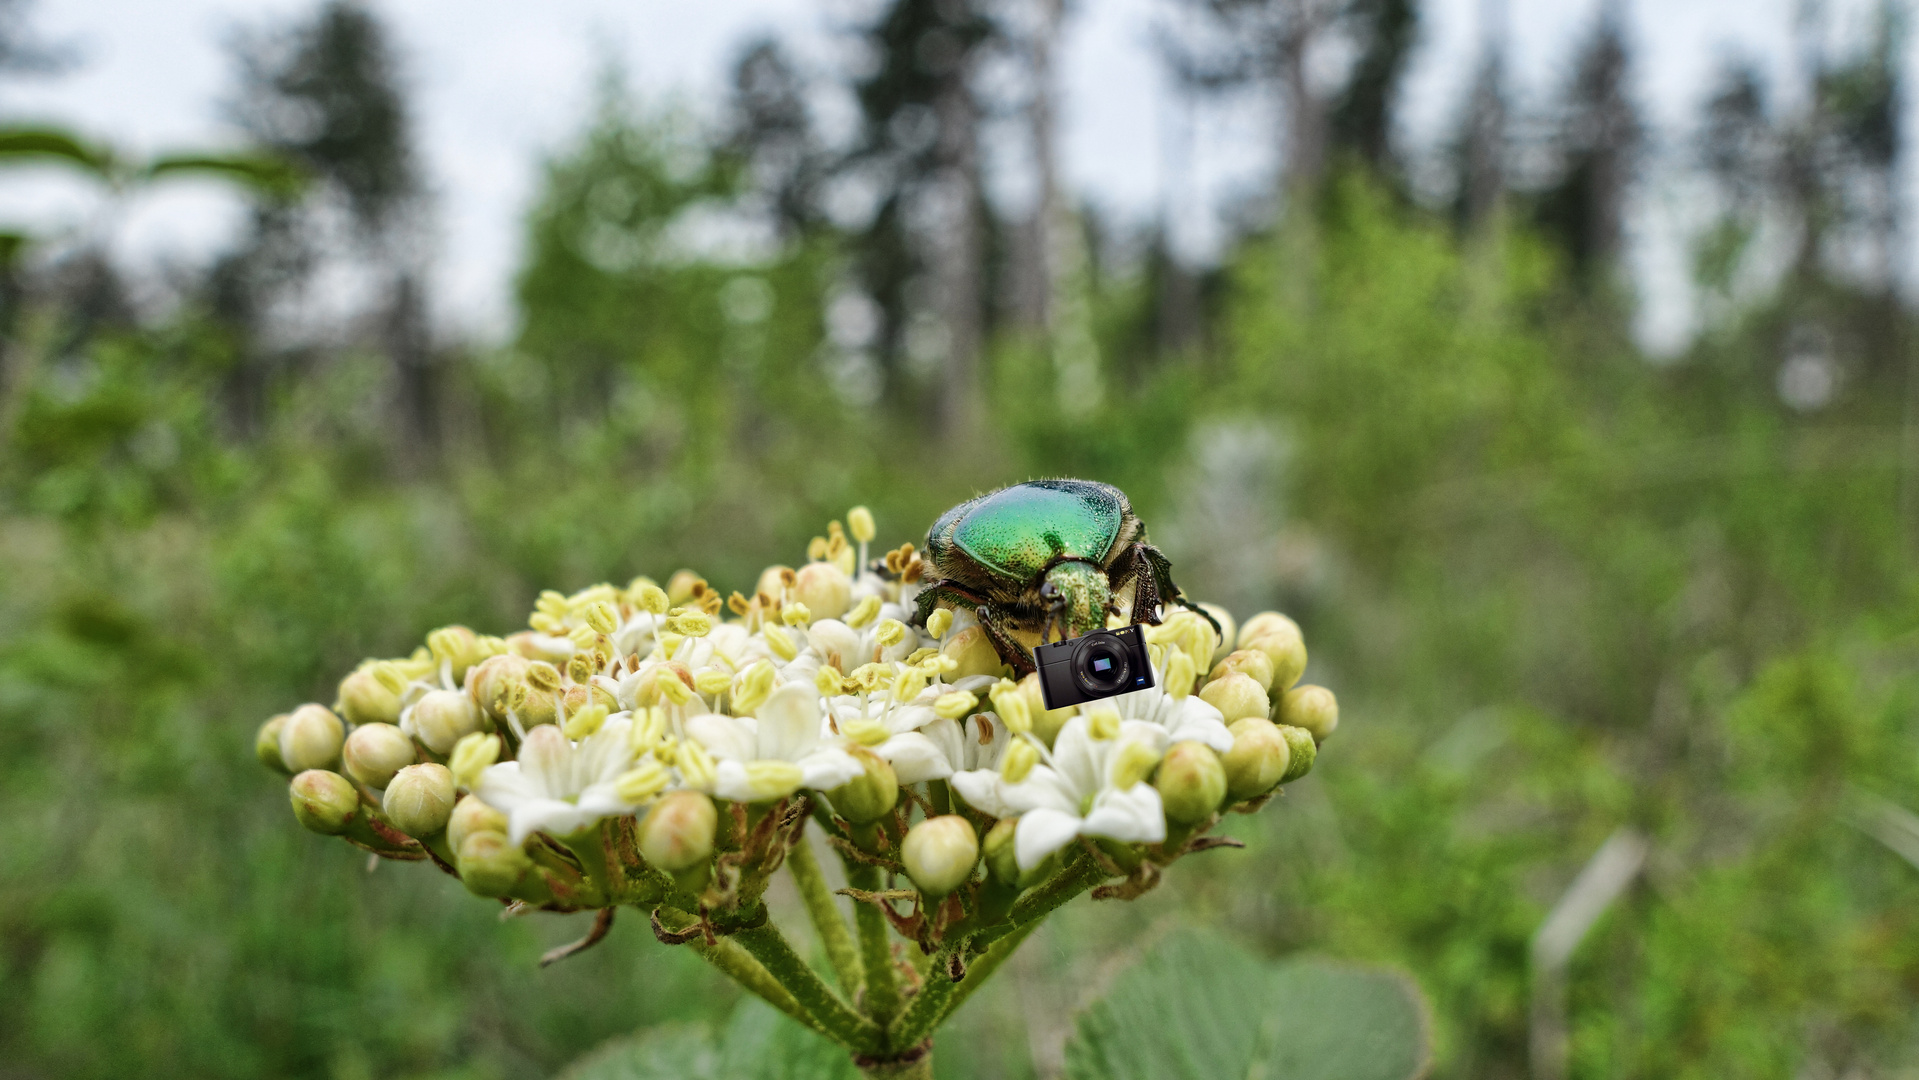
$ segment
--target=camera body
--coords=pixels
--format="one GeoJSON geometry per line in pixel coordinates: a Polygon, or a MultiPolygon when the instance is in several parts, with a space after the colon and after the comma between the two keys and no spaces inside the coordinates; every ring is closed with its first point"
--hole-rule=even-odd
{"type": "Polygon", "coordinates": [[[1057,709],[1152,687],[1156,684],[1145,642],[1138,624],[1112,630],[1098,631],[1068,640],[1040,646],[1033,651],[1046,708],[1057,709]]]}

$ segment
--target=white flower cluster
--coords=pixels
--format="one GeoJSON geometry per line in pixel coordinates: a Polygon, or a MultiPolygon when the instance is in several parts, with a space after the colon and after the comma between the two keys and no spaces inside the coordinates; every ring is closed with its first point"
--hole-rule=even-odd
{"type": "MultiPolygon", "coordinates": [[[[410,658],[368,662],[343,681],[333,710],[307,705],[261,729],[261,758],[296,776],[293,802],[304,823],[391,855],[413,840],[489,895],[527,895],[522,853],[540,833],[575,850],[605,822],[629,817],[645,856],[676,874],[712,855],[712,811],[673,813],[672,831],[650,836],[638,817],[682,791],[751,807],[816,792],[846,821],[888,820],[902,834],[915,804],[966,815],[984,832],[987,863],[1028,884],[1080,836],[1125,845],[1160,845],[1304,772],[1338,715],[1330,692],[1296,684],[1305,665],[1304,645],[1292,621],[1268,612],[1234,631],[1230,617],[1215,611],[1222,630],[1194,611],[1176,610],[1146,632],[1156,686],[1084,706],[1047,711],[1035,676],[1015,682],[971,613],[938,610],[924,627],[910,621],[923,567],[911,544],[868,563],[871,515],[853,511],[850,542],[837,521],[799,569],[769,567],[750,596],[721,597],[693,574],[542,595],[527,630],[502,639],[446,627],[410,658]],[[904,802],[896,791],[924,785],[904,802]]],[[[982,853],[966,843],[902,845],[913,880],[966,881],[982,853]],[[916,846],[965,867],[913,865],[916,846]]]]}

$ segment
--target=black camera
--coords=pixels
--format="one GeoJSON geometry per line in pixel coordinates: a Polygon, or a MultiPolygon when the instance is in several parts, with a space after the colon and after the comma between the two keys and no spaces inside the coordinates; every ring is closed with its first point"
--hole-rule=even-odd
{"type": "Polygon", "coordinates": [[[1146,645],[1138,625],[1129,625],[1118,629],[1089,633],[1074,639],[1039,646],[1034,652],[1047,709],[1062,708],[1155,686],[1146,645]]]}

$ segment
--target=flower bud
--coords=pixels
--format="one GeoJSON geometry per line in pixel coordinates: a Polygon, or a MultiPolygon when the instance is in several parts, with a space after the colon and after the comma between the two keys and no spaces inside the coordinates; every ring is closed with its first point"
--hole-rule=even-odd
{"type": "Polygon", "coordinates": [[[692,570],[682,568],[671,575],[665,589],[669,603],[674,606],[683,605],[695,594],[696,588],[706,586],[705,580],[692,570]]]}
{"type": "Polygon", "coordinates": [[[1262,690],[1270,692],[1274,674],[1273,662],[1265,652],[1255,649],[1240,649],[1230,653],[1213,668],[1209,678],[1215,681],[1224,678],[1227,674],[1236,672],[1250,677],[1259,684],[1262,690]]]}
{"type": "Polygon", "coordinates": [[[841,817],[856,824],[872,822],[890,813],[897,802],[898,788],[896,773],[892,766],[864,746],[852,746],[847,751],[864,767],[862,774],[825,793],[835,812],[841,817]]]}
{"type": "Polygon", "coordinates": [[[457,691],[438,690],[429,692],[413,705],[408,715],[408,724],[414,737],[431,752],[438,755],[447,755],[462,737],[484,730],[485,720],[480,710],[468,696],[457,691]]]}
{"type": "Polygon", "coordinates": [[[509,818],[486,803],[477,796],[469,794],[461,797],[455,805],[446,827],[446,840],[448,848],[457,855],[468,836],[483,832],[507,833],[509,829],[509,818]]]}
{"type": "Polygon", "coordinates": [[[457,868],[464,883],[471,892],[484,897],[503,898],[509,896],[520,884],[524,876],[532,870],[532,861],[520,847],[512,844],[504,831],[473,831],[466,835],[456,851],[457,868]]]}
{"type": "Polygon", "coordinates": [[[345,831],[359,807],[359,796],[351,782],[337,773],[320,769],[310,769],[301,772],[291,780],[289,791],[293,812],[302,825],[312,831],[326,835],[337,835],[345,831]]]}
{"type": "Polygon", "coordinates": [[[1208,683],[1200,690],[1200,698],[1220,710],[1224,720],[1230,725],[1235,720],[1251,717],[1266,720],[1268,715],[1268,701],[1266,693],[1252,677],[1238,672],[1229,671],[1220,678],[1208,683]]]}
{"type": "Polygon", "coordinates": [[[1165,814],[1169,820],[1184,824],[1193,824],[1204,820],[1218,810],[1227,792],[1226,772],[1217,754],[1207,746],[1197,741],[1183,741],[1173,744],[1160,764],[1155,785],[1160,794],[1165,814]]]}
{"type": "Polygon", "coordinates": [[[508,708],[513,707],[515,687],[520,687],[520,694],[524,695],[524,682],[531,663],[525,658],[512,652],[490,657],[474,667],[466,681],[468,693],[473,702],[491,718],[497,721],[505,720],[508,708]]]}
{"type": "Polygon", "coordinates": [[[338,704],[346,720],[356,725],[377,723],[396,724],[401,707],[400,691],[380,678],[374,664],[370,662],[362,665],[341,681],[338,690],[338,704]]]}
{"type": "Polygon", "coordinates": [[[279,755],[285,767],[292,772],[330,768],[338,761],[345,739],[344,725],[332,711],[318,704],[308,704],[299,707],[286,717],[279,731],[279,755]]]}
{"type": "Polygon", "coordinates": [[[858,543],[869,543],[876,535],[876,525],[870,510],[864,506],[856,506],[847,514],[847,530],[858,543]]]}
{"type": "Polygon", "coordinates": [[[976,832],[968,819],[958,815],[945,815],[924,820],[910,829],[901,844],[901,859],[910,877],[921,892],[928,897],[942,897],[967,882],[979,857],[980,850],[976,832]]]}
{"type": "Polygon", "coordinates": [[[977,624],[948,636],[941,648],[941,655],[955,661],[958,665],[951,676],[955,679],[976,675],[997,675],[1002,671],[1003,663],[985,629],[977,624]]]}
{"type": "Polygon", "coordinates": [[[681,790],[662,797],[652,808],[639,827],[639,844],[642,855],[653,865],[670,873],[682,873],[702,864],[712,855],[718,818],[713,800],[700,792],[681,790]]]}
{"type": "Polygon", "coordinates": [[[1239,648],[1256,649],[1267,654],[1273,664],[1273,679],[1269,689],[1282,691],[1291,688],[1303,674],[1307,663],[1307,653],[1300,629],[1291,619],[1274,612],[1266,612],[1252,618],[1240,631],[1239,648]]]}
{"type": "MultiPolygon", "coordinates": [[[[562,697],[564,712],[568,718],[593,709],[604,709],[609,713],[619,708],[616,696],[605,687],[596,683],[576,683],[568,688],[562,697]]],[[[692,699],[693,691],[680,682],[680,687],[685,696],[684,700],[675,698],[673,703],[682,704],[692,699]]]]}
{"type": "Polygon", "coordinates": [[[417,839],[429,837],[445,829],[452,813],[455,800],[455,789],[452,774],[445,766],[433,762],[404,767],[395,774],[385,790],[382,809],[399,830],[417,839]]]}
{"type": "Polygon", "coordinates": [[[257,731],[255,748],[258,759],[269,768],[284,773],[288,771],[279,751],[280,733],[287,718],[287,714],[280,714],[269,719],[257,731]]]}
{"type": "Polygon", "coordinates": [[[558,669],[547,663],[536,661],[529,664],[525,678],[526,691],[520,703],[514,707],[517,715],[524,726],[528,728],[545,724],[557,723],[559,706],[563,695],[563,683],[558,669]]]}
{"type": "Polygon", "coordinates": [[[1216,604],[1203,602],[1198,605],[1219,624],[1219,644],[1209,661],[1202,662],[1217,663],[1233,650],[1237,635],[1235,621],[1228,609],[1216,604]]]}
{"type": "Polygon", "coordinates": [[[950,609],[937,608],[927,618],[925,624],[928,633],[937,640],[943,639],[951,628],[954,616],[950,609]]]}
{"type": "Polygon", "coordinates": [[[1297,686],[1285,693],[1278,704],[1274,718],[1279,723],[1302,728],[1310,733],[1316,742],[1323,741],[1338,727],[1338,706],[1334,694],[1327,688],[1311,684],[1297,686]]]}
{"type": "Polygon", "coordinates": [[[1237,802],[1256,797],[1272,789],[1285,775],[1291,762],[1289,745],[1279,728],[1263,718],[1243,718],[1231,724],[1228,729],[1234,737],[1234,747],[1222,757],[1230,800],[1237,802]]]}
{"type": "Polygon", "coordinates": [[[428,634],[427,645],[436,661],[450,665],[453,679],[458,683],[469,668],[481,662],[491,654],[488,644],[470,629],[464,626],[455,625],[438,629],[428,634]]]}
{"type": "Polygon", "coordinates": [[[474,733],[461,738],[450,755],[449,766],[457,787],[470,790],[476,786],[483,771],[498,761],[502,747],[500,737],[485,733],[474,733]]]}
{"type": "Polygon", "coordinates": [[[396,725],[377,723],[356,727],[347,738],[342,752],[346,773],[372,789],[384,789],[399,770],[415,762],[417,754],[414,744],[396,725]]]}
{"type": "Polygon", "coordinates": [[[765,595],[778,600],[784,596],[787,577],[795,572],[789,567],[776,564],[764,569],[756,582],[755,595],[765,595]]]}
{"type": "Polygon", "coordinates": [[[1079,712],[1078,706],[1068,706],[1050,710],[1046,708],[1043,691],[1037,673],[1028,675],[1019,681],[1019,688],[1026,701],[1032,722],[1032,733],[1048,747],[1053,745],[1058,733],[1068,719],[1079,712]]]}
{"type": "Polygon", "coordinates": [[[830,562],[812,562],[799,570],[793,589],[793,597],[808,610],[814,618],[838,619],[848,611],[851,601],[851,581],[847,574],[838,566],[830,562]]]}
{"type": "Polygon", "coordinates": [[[1281,779],[1281,783],[1288,783],[1308,773],[1314,765],[1317,751],[1317,744],[1310,732],[1298,727],[1283,725],[1278,728],[1288,745],[1290,754],[1288,767],[1281,779]]]}
{"type": "Polygon", "coordinates": [[[1017,818],[1006,818],[998,821],[990,828],[981,845],[984,858],[989,872],[996,881],[1006,885],[1019,885],[1021,876],[1017,865],[1014,839],[1017,828],[1017,818]]]}

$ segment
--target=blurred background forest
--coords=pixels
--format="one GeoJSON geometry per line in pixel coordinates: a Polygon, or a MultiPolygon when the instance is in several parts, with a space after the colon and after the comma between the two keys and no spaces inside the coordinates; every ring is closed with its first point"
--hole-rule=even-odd
{"type": "MultiPolygon", "coordinates": [[[[1796,83],[1730,59],[1684,130],[1655,131],[1636,106],[1634,42],[1603,3],[1549,100],[1516,96],[1494,19],[1445,154],[1414,159],[1393,139],[1399,82],[1422,27],[1418,0],[1167,0],[1160,55],[1197,108],[1225,93],[1269,98],[1280,167],[1211,266],[1177,258],[1163,229],[1104,222],[1059,179],[1053,61],[1074,16],[1065,0],[877,0],[850,35],[869,62],[840,73],[803,70],[776,38],[741,43],[729,99],[705,115],[641,98],[612,68],[528,207],[508,339],[469,341],[434,325],[424,229],[430,215],[402,49],[374,9],[332,0],[233,37],[230,112],[246,143],[140,162],[71,131],[13,126],[0,133],[0,168],[65,167],[127,198],[178,171],[226,176],[252,208],[239,240],[209,264],[149,272],[112,258],[112,213],[78,233],[26,229],[0,246],[0,1077],[536,1077],[639,1025],[723,1016],[731,989],[633,922],[597,951],[544,971],[533,960],[580,929],[559,918],[504,923],[444,877],[361,861],[297,827],[249,748],[258,722],[450,621],[493,632],[521,625],[536,593],[694,566],[722,589],[743,588],[859,502],[896,546],[972,491],[1040,474],[1097,477],[1128,491],[1189,590],[1246,614],[1273,605],[1296,616],[1347,718],[1321,768],[1273,812],[1233,824],[1250,849],[1180,864],[1171,884],[1124,910],[1071,911],[944,1035],[943,1076],[1056,1076],[1071,1011],[1127,951],[1173,921],[1214,923],[1274,954],[1302,949],[1405,966],[1433,1002],[1439,1078],[1559,1075],[1530,1054],[1534,932],[1608,836],[1644,836],[1650,852],[1565,971],[1570,1076],[1910,1076],[1919,1046],[1919,652],[1919,340],[1907,278],[1905,10],[1888,4],[1844,25],[1812,4],[1795,21],[1796,83]],[[1630,333],[1640,287],[1622,269],[1628,200],[1655,156],[1710,207],[1689,245],[1701,330],[1677,356],[1649,355],[1630,333]],[[992,198],[981,143],[988,123],[1028,139],[1033,205],[1015,214],[992,198]],[[828,137],[814,115],[822,79],[858,106],[851,137],[828,137]],[[745,228],[760,238],[748,258],[713,240],[745,228]]],[[[0,79],[57,78],[67,55],[16,1],[0,4],[0,79]]]]}

